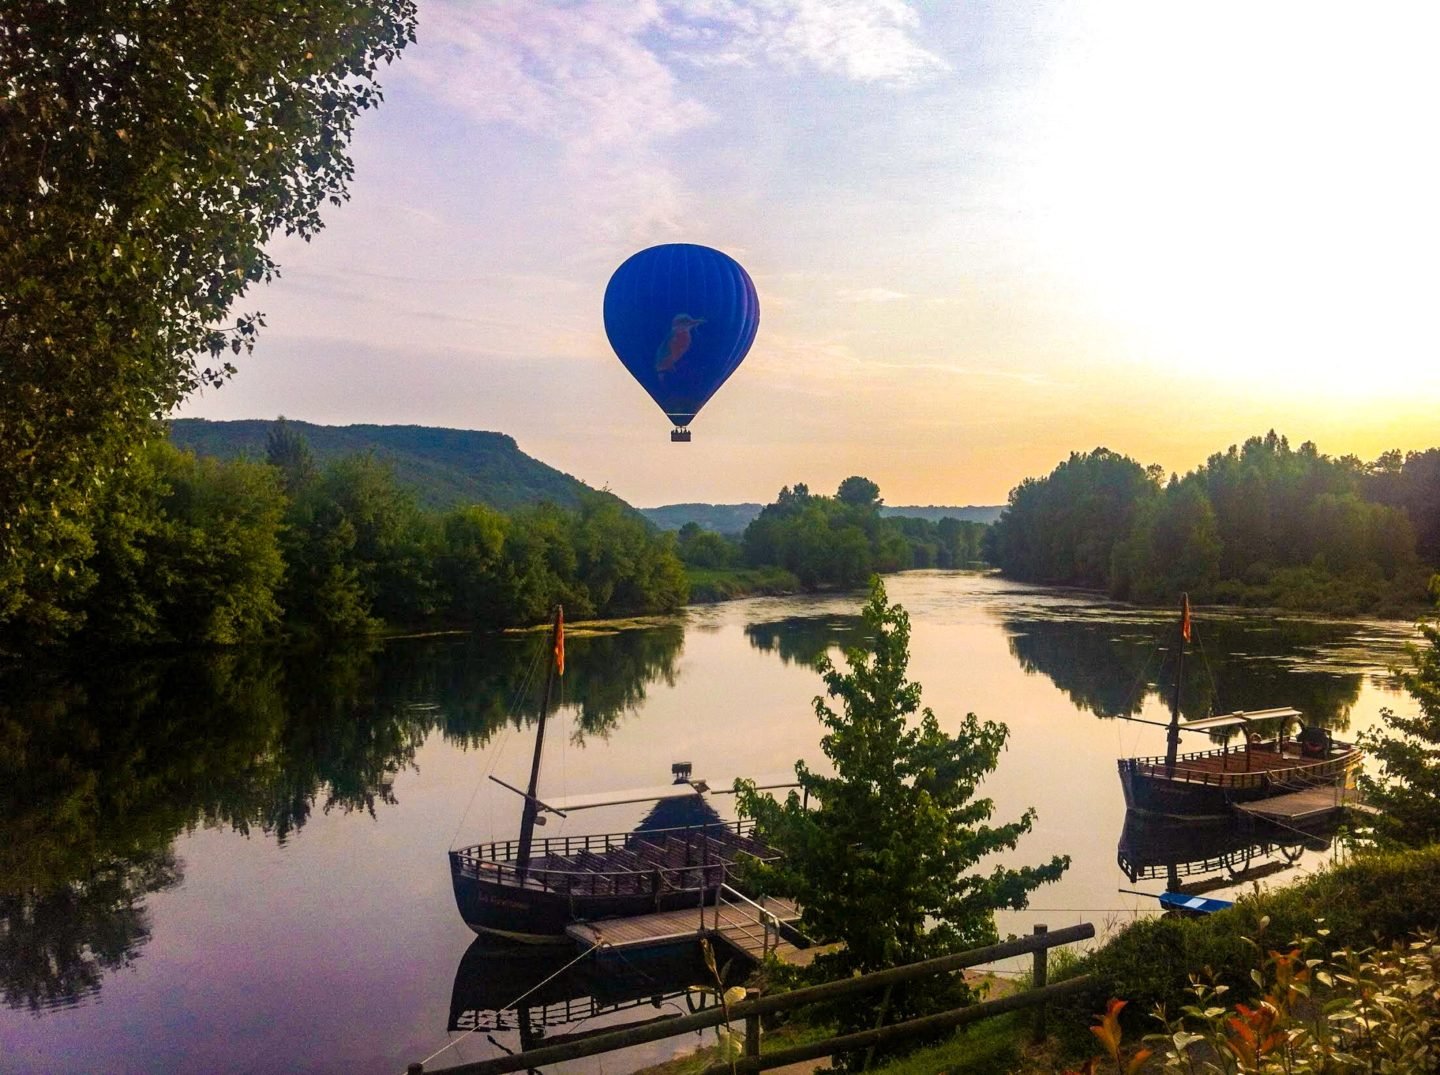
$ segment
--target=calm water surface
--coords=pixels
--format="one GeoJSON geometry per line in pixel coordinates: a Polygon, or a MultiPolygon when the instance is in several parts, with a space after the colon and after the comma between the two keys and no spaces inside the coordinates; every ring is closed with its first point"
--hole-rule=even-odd
{"type": "MultiPolygon", "coordinates": [[[[403,640],[321,656],[193,655],[115,667],[22,670],[0,679],[0,1070],[26,1072],[397,1071],[453,1042],[431,1069],[517,1047],[514,1030],[461,1033],[493,997],[552,969],[478,954],[452,903],[445,850],[516,832],[517,800],[484,777],[524,784],[537,691],[520,691],[533,670],[534,639],[448,637],[403,640]]],[[[1116,890],[1160,891],[1172,845],[1130,832],[1126,874],[1116,857],[1126,817],[1114,763],[1117,756],[1164,752],[1164,730],[1116,718],[1166,719],[1164,650],[1173,616],[1108,606],[1087,595],[1029,588],[974,574],[914,572],[886,580],[913,620],[911,672],[943,725],[954,728],[968,711],[1010,725],[1010,746],[984,788],[1004,821],[1033,806],[1039,819],[1010,862],[1035,863],[1068,852],[1074,863],[1062,882],[1037,891],[1030,911],[1001,915],[1002,933],[1092,920],[1103,928],[1154,912],[1152,901],[1116,890]]],[[[739,775],[785,779],[795,759],[821,760],[811,699],[822,688],[810,664],[822,652],[860,640],[859,594],[751,600],[693,610],[673,623],[568,641],[563,703],[547,745],[541,795],[551,798],[657,785],[681,759],[717,788],[739,775]]],[[[1347,736],[1375,724],[1380,708],[1414,709],[1384,675],[1412,634],[1403,624],[1322,622],[1226,612],[1198,620],[1202,656],[1187,660],[1186,715],[1292,704],[1347,736]]],[[[1317,867],[1335,852],[1294,843],[1227,851],[1206,874],[1225,882],[1247,867],[1285,881],[1317,867]]],[[[642,804],[553,818],[544,835],[628,830],[646,810],[642,804]]],[[[693,1037],[569,1066],[576,1072],[620,1071],[698,1044],[693,1037]]],[[[659,1006],[683,1011],[684,997],[664,996],[659,1006]]]]}

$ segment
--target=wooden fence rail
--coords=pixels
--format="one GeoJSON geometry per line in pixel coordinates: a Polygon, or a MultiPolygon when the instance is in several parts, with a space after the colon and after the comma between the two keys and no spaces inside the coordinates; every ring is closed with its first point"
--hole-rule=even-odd
{"type": "MultiPolygon", "coordinates": [[[[1036,1005],[1082,990],[1089,982],[1083,977],[959,1009],[758,1057],[751,1050],[758,1042],[759,1017],[826,1000],[850,996],[921,977],[958,970],[1030,953],[1041,955],[1050,948],[1094,938],[1094,924],[1084,923],[1050,932],[1039,926],[1033,935],[990,946],[755,999],[691,1015],[666,1018],[569,1043],[541,1047],[527,1052],[446,1068],[445,1075],[501,1075],[608,1052],[730,1022],[744,1021],[747,1031],[747,1057],[736,1061],[735,1070],[749,1072],[961,1025],[1036,1005]]],[[[705,1075],[732,1070],[729,1063],[714,1068],[705,1075]]],[[[413,1063],[407,1072],[418,1075],[425,1069],[413,1063]]]]}

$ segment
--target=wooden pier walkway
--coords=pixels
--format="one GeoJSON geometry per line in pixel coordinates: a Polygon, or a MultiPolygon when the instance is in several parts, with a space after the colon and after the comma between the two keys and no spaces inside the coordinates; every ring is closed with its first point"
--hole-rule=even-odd
{"type": "Polygon", "coordinates": [[[1335,786],[1319,786],[1250,802],[1234,804],[1235,809],[1247,815],[1269,821],[1292,823],[1317,819],[1344,809],[1375,813],[1375,809],[1362,802],[1354,791],[1335,786]]]}
{"type": "MultiPolygon", "coordinates": [[[[753,907],[726,903],[717,908],[706,906],[702,925],[699,909],[694,908],[572,924],[566,930],[568,936],[584,947],[604,945],[617,950],[658,947],[706,936],[716,936],[755,959],[762,958],[766,950],[765,928],[760,922],[753,907]]],[[[762,901],[764,909],[772,913],[783,923],[793,923],[799,920],[799,910],[792,901],[771,897],[762,901]]],[[[800,950],[784,938],[776,940],[772,933],[768,948],[783,960],[800,950]]]]}

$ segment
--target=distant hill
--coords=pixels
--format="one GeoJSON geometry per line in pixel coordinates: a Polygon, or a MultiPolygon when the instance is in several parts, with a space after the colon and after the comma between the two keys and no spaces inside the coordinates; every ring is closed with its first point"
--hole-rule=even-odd
{"type": "Polygon", "coordinates": [[[724,534],[740,534],[759,513],[765,505],[758,503],[725,504],[683,503],[651,508],[639,508],[642,515],[661,530],[677,531],[690,522],[696,522],[703,529],[724,534]]]}
{"type": "MultiPolygon", "coordinates": [[[[287,419],[287,425],[306,438],[317,461],[323,463],[338,457],[369,452],[390,463],[399,482],[412,490],[421,504],[438,510],[469,503],[483,503],[505,511],[546,501],[568,508],[577,507],[584,492],[597,492],[574,477],[561,472],[522,452],[512,437],[500,433],[402,425],[325,426],[287,419]]],[[[265,459],[267,434],[273,423],[267,420],[214,421],[201,419],[176,419],[169,422],[171,441],[180,448],[215,457],[265,459]]]]}
{"type": "MultiPolygon", "coordinates": [[[[765,505],[754,503],[727,504],[683,503],[638,510],[651,522],[663,530],[677,531],[689,522],[695,522],[704,529],[726,534],[740,534],[760,512],[765,505]]],[[[994,522],[1002,510],[1001,506],[882,506],[881,514],[885,516],[912,517],[935,521],[945,517],[988,524],[994,522]]]]}
{"type": "Polygon", "coordinates": [[[881,507],[881,515],[888,516],[920,518],[935,522],[947,516],[962,521],[970,521],[988,524],[993,523],[1001,513],[1003,506],[886,506],[881,507]]]}

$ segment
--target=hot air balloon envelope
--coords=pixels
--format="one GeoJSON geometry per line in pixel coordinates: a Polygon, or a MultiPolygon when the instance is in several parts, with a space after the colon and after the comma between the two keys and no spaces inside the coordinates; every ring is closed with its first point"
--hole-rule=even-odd
{"type": "MultiPolygon", "coordinates": [[[[604,324],[609,341],[622,363],[677,427],[685,427],[739,365],[755,339],[759,320],[758,298],[751,278],[737,262],[720,251],[693,244],[667,244],[640,251],[625,261],[611,277],[604,296],[604,324]]],[[[688,433],[678,429],[675,439],[688,439],[688,433]]]]}

